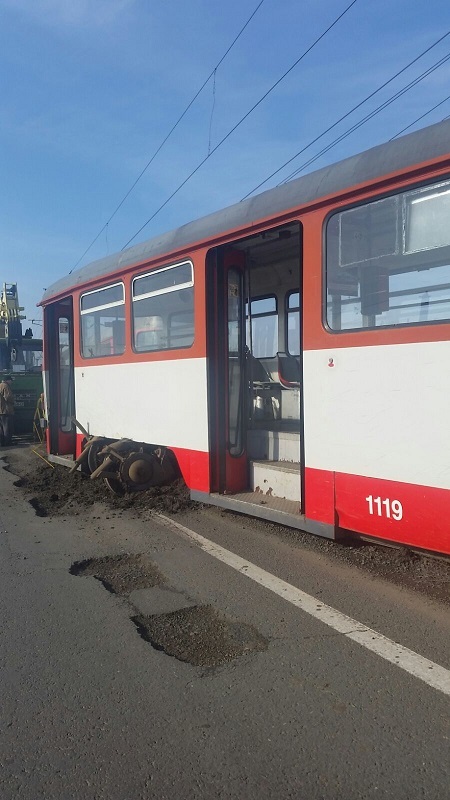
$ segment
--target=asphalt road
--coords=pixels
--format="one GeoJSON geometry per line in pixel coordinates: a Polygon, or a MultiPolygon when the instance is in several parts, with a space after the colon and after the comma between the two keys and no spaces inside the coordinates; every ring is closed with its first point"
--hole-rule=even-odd
{"type": "MultiPolygon", "coordinates": [[[[0,643],[0,800],[78,799],[132,800],[158,798],[341,800],[393,798],[400,800],[447,800],[450,796],[450,696],[340,633],[245,574],[208,553],[180,529],[172,531],[161,517],[138,518],[131,513],[107,511],[99,506],[71,517],[38,518],[10,473],[0,469],[0,609],[2,624],[0,643]],[[169,655],[143,639],[132,619],[138,612],[147,616],[205,605],[265,643],[215,667],[197,666],[169,655]],[[164,585],[135,591],[128,597],[114,595],[93,577],[70,574],[71,566],[80,560],[127,553],[145,553],[163,577],[164,585]]],[[[237,556],[357,621],[442,667],[450,669],[449,605],[364,573],[323,553],[304,548],[293,538],[277,536],[276,529],[212,509],[177,515],[176,521],[237,556]]],[[[192,638],[201,646],[202,630],[192,638]]]]}

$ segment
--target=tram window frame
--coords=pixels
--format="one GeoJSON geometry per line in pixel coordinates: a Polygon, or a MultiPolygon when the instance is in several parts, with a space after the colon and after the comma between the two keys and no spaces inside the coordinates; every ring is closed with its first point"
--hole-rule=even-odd
{"type": "Polygon", "coordinates": [[[300,289],[295,289],[287,292],[285,298],[285,332],[286,352],[290,355],[296,357],[300,356],[301,350],[301,306],[300,289]],[[298,345],[298,352],[291,350],[289,346],[290,341],[289,320],[293,315],[298,315],[298,321],[296,326],[298,331],[298,337],[297,341],[298,345]],[[291,307],[289,306],[290,298],[295,295],[298,295],[298,305],[291,307]]]}
{"type": "Polygon", "coordinates": [[[333,334],[450,323],[450,235],[446,241],[442,237],[443,224],[441,218],[433,232],[435,244],[425,247],[419,236],[429,235],[426,204],[424,214],[413,222],[413,206],[420,207],[421,202],[442,197],[450,219],[450,177],[446,176],[439,180],[406,187],[386,195],[372,197],[364,202],[333,210],[326,217],[323,230],[324,253],[323,260],[324,289],[323,316],[325,328],[333,334]],[[387,200],[397,212],[391,223],[390,253],[384,240],[385,252],[369,252],[370,243],[364,243],[365,257],[357,261],[342,263],[342,242],[339,238],[343,229],[338,227],[344,215],[355,211],[364,214],[364,209],[369,208],[367,218],[371,217],[371,210],[387,200]],[[342,310],[348,307],[350,321],[342,323],[342,310]],[[330,227],[337,224],[338,229],[331,238],[330,227]],[[419,239],[413,249],[410,243],[413,237],[419,239]],[[338,290],[330,293],[332,282],[338,290]],[[444,308],[439,317],[439,307],[444,308]],[[435,281],[442,275],[440,282],[435,281]]]}
{"type": "Polygon", "coordinates": [[[80,354],[83,359],[90,360],[97,358],[108,358],[123,355],[125,351],[126,321],[126,296],[124,282],[118,281],[80,294],[79,302],[80,324],[80,354]],[[106,340],[102,340],[101,336],[97,337],[104,322],[102,322],[103,317],[101,313],[116,308],[123,308],[123,315],[114,319],[114,315],[110,316],[112,333],[110,341],[112,345],[112,351],[105,353],[104,346],[106,340]],[[109,292],[117,288],[121,289],[121,299],[112,300],[108,302],[106,294],[103,298],[104,302],[93,305],[88,299],[85,309],[82,301],[90,297],[93,301],[95,295],[99,295],[103,292],[109,292]],[[86,321],[89,317],[93,321],[94,329],[94,341],[95,353],[87,341],[86,321]],[[122,335],[117,335],[117,329],[122,335]],[[119,330],[117,323],[121,323],[119,330]]]}
{"type": "Polygon", "coordinates": [[[261,358],[266,359],[275,358],[279,348],[279,326],[278,299],[276,294],[271,293],[269,294],[259,295],[249,298],[245,305],[246,340],[248,345],[251,346],[252,354],[257,358],[261,358]],[[274,332],[275,340],[275,350],[273,353],[261,352],[254,345],[255,340],[253,326],[254,321],[258,319],[262,319],[274,316],[275,320],[275,328],[274,332]],[[267,300],[274,300],[274,310],[253,313],[252,308],[254,304],[267,300]],[[250,332],[250,327],[249,322],[252,322],[252,327],[250,332]]]}
{"type": "Polygon", "coordinates": [[[190,258],[133,276],[131,284],[131,307],[132,341],[133,351],[139,354],[177,350],[184,350],[192,348],[195,338],[194,264],[190,258]],[[189,343],[181,345],[171,343],[171,322],[172,318],[181,314],[189,314],[191,319],[186,327],[190,335],[189,343]],[[152,320],[154,327],[154,341],[146,345],[138,345],[138,337],[146,331],[138,328],[138,319],[152,320]],[[190,278],[175,284],[163,279],[170,275],[170,271],[187,267],[189,267],[190,278]],[[152,312],[138,317],[135,311],[138,302],[150,301],[150,311],[153,300],[158,304],[152,312]],[[155,289],[135,295],[135,286],[144,279],[149,279],[149,286],[154,282],[155,289]],[[177,293],[178,303],[176,307],[163,309],[165,304],[171,295],[177,293]]]}

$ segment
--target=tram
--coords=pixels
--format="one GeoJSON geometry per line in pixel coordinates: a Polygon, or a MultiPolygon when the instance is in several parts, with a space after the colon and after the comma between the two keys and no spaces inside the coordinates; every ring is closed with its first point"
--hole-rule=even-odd
{"type": "Polygon", "coordinates": [[[450,121],[444,121],[331,165],[79,269],[47,288],[42,300],[44,324],[44,381],[48,415],[48,457],[83,465],[93,476],[101,474],[114,490],[138,491],[181,474],[194,499],[331,538],[351,534],[450,555],[450,121]]]}

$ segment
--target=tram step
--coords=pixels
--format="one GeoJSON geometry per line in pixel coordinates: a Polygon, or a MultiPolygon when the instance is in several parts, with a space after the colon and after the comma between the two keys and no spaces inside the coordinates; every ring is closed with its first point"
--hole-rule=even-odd
{"type": "Polygon", "coordinates": [[[253,491],[269,496],[281,498],[294,501],[300,501],[301,491],[300,463],[295,462],[259,460],[252,460],[250,463],[250,486],[253,491]]]}

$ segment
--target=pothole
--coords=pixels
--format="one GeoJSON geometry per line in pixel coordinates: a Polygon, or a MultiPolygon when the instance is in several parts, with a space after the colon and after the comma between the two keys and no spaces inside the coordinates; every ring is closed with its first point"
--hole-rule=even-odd
{"type": "Polygon", "coordinates": [[[92,576],[101,581],[107,590],[118,595],[128,595],[135,590],[155,587],[164,583],[164,577],[155,563],[151,561],[149,557],[144,554],[123,554],[75,562],[70,569],[70,574],[80,576],[92,576]]]}
{"type": "Polygon", "coordinates": [[[195,666],[214,667],[232,661],[246,653],[266,650],[269,642],[250,624],[229,620],[209,606],[195,606],[168,613],[148,616],[139,615],[132,618],[142,638],[158,650],[181,661],[190,663],[195,666]]]}

